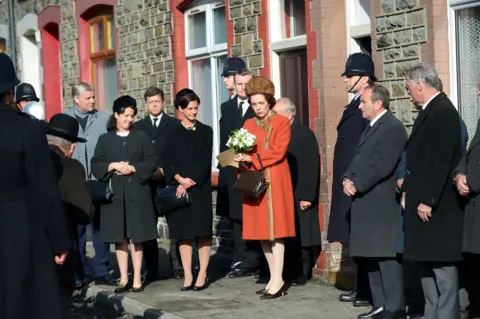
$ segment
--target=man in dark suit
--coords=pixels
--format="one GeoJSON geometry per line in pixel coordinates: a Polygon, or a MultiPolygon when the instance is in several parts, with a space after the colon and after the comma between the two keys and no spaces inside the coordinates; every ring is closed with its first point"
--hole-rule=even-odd
{"type": "Polygon", "coordinates": [[[0,278],[0,318],[5,319],[30,318],[42,318],[57,319],[64,318],[55,268],[55,264],[64,264],[67,256],[72,247],[72,241],[68,233],[66,218],[60,197],[44,129],[40,122],[32,119],[29,115],[16,111],[13,101],[15,85],[19,84],[12,60],[5,54],[0,52],[0,137],[0,144],[2,165],[0,165],[0,233],[2,237],[0,248],[3,256],[0,261],[0,267],[2,274],[0,278]]]}
{"type": "MultiPolygon", "coordinates": [[[[172,129],[180,123],[177,119],[171,117],[164,112],[164,93],[161,89],[154,87],[150,87],[145,91],[144,96],[146,107],[149,113],[148,116],[134,124],[133,129],[144,131],[151,140],[154,147],[155,155],[158,159],[157,169],[151,181],[152,199],[157,188],[166,186],[163,171],[163,166],[162,162],[165,144],[168,137],[172,129]]],[[[157,280],[159,277],[158,271],[159,267],[158,262],[158,245],[156,239],[144,243],[143,247],[144,251],[145,264],[147,271],[146,279],[150,281],[157,280]]],[[[177,240],[171,239],[170,253],[172,266],[174,272],[173,277],[177,279],[183,278],[183,271],[180,262],[177,257],[178,245],[177,240]]]]}
{"type": "MultiPolygon", "coordinates": [[[[359,109],[360,99],[364,89],[375,81],[374,70],[374,66],[371,57],[363,53],[355,53],[350,55],[346,62],[344,75],[347,92],[355,94],[354,98],[345,108],[341,119],[337,127],[337,140],[335,145],[334,154],[332,188],[332,196],[330,212],[330,218],[328,227],[327,238],[328,242],[339,242],[343,244],[349,243],[350,217],[351,198],[343,193],[342,177],[355,156],[356,149],[361,136],[368,124],[368,120],[364,119],[359,109]]],[[[371,297],[369,289],[369,284],[368,275],[360,260],[356,260],[357,266],[357,272],[354,291],[347,294],[341,294],[339,297],[340,301],[349,302],[353,302],[353,306],[369,306],[371,297]]]]}
{"type": "MultiPolygon", "coordinates": [[[[233,255],[233,261],[231,267],[231,271],[228,275],[230,278],[251,275],[257,270],[260,256],[257,242],[251,241],[244,241],[242,237],[242,215],[243,195],[232,188],[237,178],[237,169],[233,167],[219,167],[218,197],[217,195],[217,213],[218,215],[230,218],[232,225],[233,255]]],[[[228,150],[227,141],[233,130],[240,129],[247,119],[254,117],[254,113],[250,105],[245,91],[247,82],[252,78],[252,71],[248,69],[240,69],[235,76],[235,86],[236,96],[232,99],[226,102],[221,105],[220,134],[220,152],[228,150]]]]}
{"type": "Polygon", "coordinates": [[[394,185],[395,181],[395,171],[407,139],[407,133],[404,126],[389,110],[390,97],[387,89],[380,85],[373,85],[365,89],[361,97],[360,108],[364,117],[370,120],[370,124],[362,134],[353,160],[343,177],[344,193],[353,199],[351,210],[350,254],[355,257],[362,258],[364,263],[367,267],[373,303],[373,309],[369,312],[358,316],[358,318],[391,318],[406,319],[404,291],[403,286],[403,268],[401,264],[401,258],[397,253],[397,244],[400,210],[400,206],[396,198],[394,185]],[[396,230],[392,235],[392,230],[396,230]]]}
{"type": "Polygon", "coordinates": [[[296,237],[286,239],[286,255],[284,271],[284,278],[294,285],[305,285],[312,276],[312,269],[321,250],[321,234],[318,213],[318,203],[320,172],[320,157],[318,145],[315,135],[311,129],[295,120],[296,106],[289,98],[281,98],[276,102],[274,109],[278,114],[288,118],[291,124],[291,137],[287,154],[293,186],[295,201],[295,215],[296,237]]]}
{"type": "Polygon", "coordinates": [[[90,224],[93,218],[93,209],[90,191],[86,185],[86,175],[85,170],[81,163],[71,157],[76,144],[85,142],[86,140],[78,137],[78,133],[79,125],[77,120],[65,114],[55,114],[46,126],[47,139],[50,147],[52,160],[57,178],[60,194],[64,207],[68,224],[67,225],[70,237],[74,243],[73,251],[70,251],[64,264],[60,266],[57,265],[57,272],[60,284],[62,297],[64,298],[65,313],[65,317],[68,317],[69,311],[69,301],[75,286],[75,279],[77,260],[78,237],[77,230],[77,225],[86,225],[90,224]]]}
{"type": "Polygon", "coordinates": [[[477,129],[475,134],[466,153],[462,158],[454,173],[455,182],[458,193],[463,197],[465,204],[465,218],[463,232],[463,242],[462,249],[466,261],[465,266],[465,276],[469,279],[466,283],[466,289],[469,297],[468,318],[480,318],[480,290],[478,284],[480,281],[480,275],[479,271],[480,267],[480,206],[476,206],[476,201],[480,199],[480,169],[477,164],[480,163],[480,119],[477,124],[477,129]]]}
{"type": "Polygon", "coordinates": [[[445,94],[441,92],[442,85],[435,68],[425,64],[418,64],[407,71],[406,89],[415,105],[421,110],[414,124],[406,149],[406,175],[402,187],[402,204],[405,210],[404,216],[405,234],[404,257],[418,263],[426,303],[425,308],[425,317],[440,319],[460,319],[459,297],[458,293],[459,287],[458,273],[456,263],[462,260],[461,252],[464,214],[458,200],[458,195],[452,184],[452,174],[462,155],[460,122],[458,112],[445,94]]]}

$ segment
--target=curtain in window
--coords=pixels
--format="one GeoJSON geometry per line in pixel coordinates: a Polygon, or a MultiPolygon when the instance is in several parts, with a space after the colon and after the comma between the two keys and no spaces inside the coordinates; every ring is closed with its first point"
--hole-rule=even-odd
{"type": "Polygon", "coordinates": [[[106,111],[112,114],[112,108],[114,100],[117,98],[117,86],[116,65],[116,61],[114,57],[103,60],[98,60],[94,62],[95,80],[96,104],[99,110],[106,111]]]}
{"type": "Polygon", "coordinates": [[[469,137],[469,141],[473,138],[476,128],[477,121],[480,115],[480,110],[478,97],[476,93],[480,80],[480,7],[475,7],[457,11],[457,48],[458,56],[457,61],[459,104],[460,113],[467,126],[469,137]]]}

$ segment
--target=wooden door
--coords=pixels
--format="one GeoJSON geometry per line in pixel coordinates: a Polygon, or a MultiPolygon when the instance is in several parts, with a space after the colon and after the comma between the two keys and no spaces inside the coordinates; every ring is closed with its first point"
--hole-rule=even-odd
{"type": "Polygon", "coordinates": [[[296,120],[309,127],[309,114],[308,91],[308,72],[307,53],[305,49],[302,50],[289,51],[280,54],[281,86],[282,96],[290,98],[296,106],[297,111],[296,114],[296,120]]]}

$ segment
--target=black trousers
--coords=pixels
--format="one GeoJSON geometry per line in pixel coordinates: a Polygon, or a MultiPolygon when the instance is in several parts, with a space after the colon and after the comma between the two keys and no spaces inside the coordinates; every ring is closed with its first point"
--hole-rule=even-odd
{"type": "Polygon", "coordinates": [[[370,286],[373,304],[374,307],[382,307],[387,311],[393,313],[397,311],[405,311],[404,281],[403,280],[403,269],[401,257],[396,258],[365,258],[364,263],[368,272],[370,286]]]}
{"type": "Polygon", "coordinates": [[[301,247],[293,247],[287,245],[285,250],[284,271],[283,275],[285,281],[291,281],[303,278],[307,280],[311,279],[312,275],[312,270],[315,264],[315,246],[301,247]]]}
{"type": "Polygon", "coordinates": [[[243,240],[242,235],[242,230],[243,228],[242,221],[240,220],[231,219],[232,227],[232,238],[234,246],[233,249],[232,267],[239,268],[243,270],[256,271],[259,267],[262,254],[260,243],[257,241],[247,241],[243,240]]]}
{"type": "Polygon", "coordinates": [[[372,302],[372,296],[370,288],[370,284],[368,272],[369,268],[369,263],[367,259],[359,257],[360,258],[353,258],[357,266],[357,269],[355,281],[355,291],[357,294],[357,299],[366,300],[372,302]]]}

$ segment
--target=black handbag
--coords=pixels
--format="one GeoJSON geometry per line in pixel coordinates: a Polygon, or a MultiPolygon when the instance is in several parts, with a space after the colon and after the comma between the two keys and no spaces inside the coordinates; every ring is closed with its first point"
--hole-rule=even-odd
{"type": "Polygon", "coordinates": [[[241,192],[246,196],[256,198],[260,197],[269,187],[269,183],[266,182],[263,172],[264,169],[260,157],[257,152],[257,157],[260,163],[261,171],[256,171],[246,170],[241,173],[234,185],[233,188],[241,192]]]}
{"type": "Polygon", "coordinates": [[[177,197],[176,193],[177,189],[176,187],[167,186],[165,187],[158,187],[155,193],[155,203],[160,215],[160,216],[164,216],[169,213],[179,208],[189,205],[192,201],[187,191],[182,197],[177,197]]]}
{"type": "Polygon", "coordinates": [[[105,205],[109,204],[113,202],[113,191],[111,181],[112,172],[110,172],[107,182],[96,180],[92,180],[92,174],[89,168],[87,153],[86,146],[85,147],[85,155],[87,175],[87,180],[86,184],[91,193],[92,203],[95,206],[105,205]]]}

